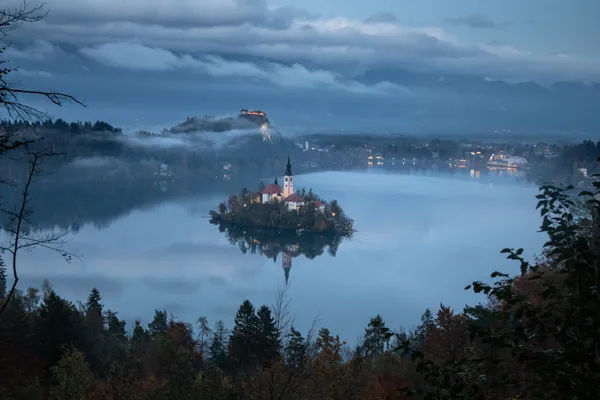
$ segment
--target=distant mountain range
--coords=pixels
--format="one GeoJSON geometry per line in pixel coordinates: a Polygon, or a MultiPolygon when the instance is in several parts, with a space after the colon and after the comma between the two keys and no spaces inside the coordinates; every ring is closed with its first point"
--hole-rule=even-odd
{"type": "Polygon", "coordinates": [[[374,69],[355,75],[355,81],[370,85],[385,81],[400,85],[420,94],[420,100],[415,103],[415,115],[440,119],[447,119],[449,125],[483,128],[504,127],[519,129],[581,131],[600,134],[600,83],[585,84],[576,82],[557,82],[548,87],[532,82],[527,82],[511,84],[503,81],[457,74],[440,75],[428,72],[421,73],[398,69],[374,69]]]}

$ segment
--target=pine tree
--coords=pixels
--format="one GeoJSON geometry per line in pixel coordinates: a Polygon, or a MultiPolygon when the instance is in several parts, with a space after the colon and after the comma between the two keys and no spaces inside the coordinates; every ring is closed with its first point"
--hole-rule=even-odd
{"type": "Polygon", "coordinates": [[[152,321],[148,324],[148,328],[149,332],[152,337],[156,337],[158,335],[164,335],[167,331],[168,323],[167,312],[163,311],[155,310],[155,315],[152,321]]]}
{"type": "Polygon", "coordinates": [[[136,319],[135,323],[132,336],[132,342],[140,344],[141,343],[145,342],[149,337],[148,333],[141,325],[140,321],[136,319]]]}
{"type": "Polygon", "coordinates": [[[386,326],[382,318],[379,314],[371,319],[365,331],[363,346],[363,349],[366,356],[374,357],[378,356],[384,352],[392,335],[391,331],[386,326]]]}
{"type": "Polygon", "coordinates": [[[102,298],[97,288],[94,287],[91,292],[89,296],[85,306],[87,314],[102,315],[103,310],[103,306],[100,302],[102,298]]]}
{"type": "Polygon", "coordinates": [[[39,347],[39,353],[45,365],[50,368],[60,360],[62,348],[75,345],[80,334],[78,327],[78,314],[73,305],[73,304],[59,297],[53,290],[48,295],[43,301],[40,307],[37,330],[39,347]]]}
{"type": "Polygon", "coordinates": [[[217,321],[210,340],[209,349],[209,354],[211,361],[212,365],[222,368],[226,365],[227,359],[227,351],[228,345],[227,338],[229,333],[225,327],[223,321],[217,321]]]}
{"type": "Polygon", "coordinates": [[[101,302],[102,298],[97,288],[94,287],[88,297],[87,301],[85,305],[85,313],[87,320],[90,325],[91,329],[95,331],[98,336],[104,327],[103,305],[101,302]]]}
{"type": "Polygon", "coordinates": [[[280,343],[280,333],[276,326],[275,320],[272,316],[270,308],[264,304],[258,309],[257,316],[259,323],[259,330],[257,348],[257,356],[260,362],[264,363],[268,363],[273,360],[279,355],[280,343]]]}
{"type": "Polygon", "coordinates": [[[304,359],[306,352],[306,343],[300,332],[293,327],[291,327],[288,335],[287,336],[287,344],[285,350],[285,359],[288,366],[295,369],[299,369],[303,366],[304,359]]]}
{"type": "Polygon", "coordinates": [[[236,315],[234,325],[229,342],[229,358],[234,361],[238,367],[246,366],[252,363],[256,358],[258,347],[259,325],[260,323],[255,313],[254,307],[249,300],[245,300],[240,307],[236,315]]]}
{"type": "Polygon", "coordinates": [[[108,309],[106,317],[108,326],[108,333],[114,337],[125,342],[126,338],[126,329],[125,331],[126,322],[122,320],[119,320],[116,313],[108,309]]]}
{"type": "Polygon", "coordinates": [[[421,324],[417,328],[415,333],[417,342],[416,344],[421,348],[425,347],[427,339],[435,325],[435,319],[430,309],[427,308],[421,317],[421,324]]]}

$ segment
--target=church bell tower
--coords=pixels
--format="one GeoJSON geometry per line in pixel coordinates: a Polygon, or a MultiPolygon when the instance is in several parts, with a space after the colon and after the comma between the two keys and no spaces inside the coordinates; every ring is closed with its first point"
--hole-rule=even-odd
{"type": "Polygon", "coordinates": [[[285,200],[285,198],[294,193],[293,178],[293,177],[291,169],[290,157],[288,155],[288,160],[284,177],[283,197],[285,200]]]}

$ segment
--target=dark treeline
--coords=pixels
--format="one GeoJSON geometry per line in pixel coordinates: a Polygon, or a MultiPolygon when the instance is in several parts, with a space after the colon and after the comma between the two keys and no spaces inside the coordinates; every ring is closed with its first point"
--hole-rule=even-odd
{"type": "MultiPolygon", "coordinates": [[[[120,128],[116,128],[105,122],[67,122],[61,119],[36,122],[18,121],[1,121],[0,125],[4,131],[37,140],[29,146],[61,154],[61,157],[52,157],[45,162],[45,172],[53,172],[46,179],[77,181],[112,180],[130,180],[153,177],[162,163],[168,165],[174,177],[192,177],[200,179],[209,179],[249,175],[256,178],[276,173],[283,169],[288,155],[294,156],[301,153],[293,141],[278,136],[266,143],[258,132],[250,131],[244,135],[232,135],[223,143],[215,142],[204,133],[192,138],[185,134],[180,134],[181,138],[188,138],[190,142],[173,145],[173,138],[124,135],[120,128]]],[[[2,160],[3,179],[16,181],[25,179],[23,164],[28,160],[12,157],[11,160],[2,160]]]]}
{"type": "Polygon", "coordinates": [[[74,134],[92,132],[98,132],[121,133],[122,129],[114,127],[105,121],[90,122],[90,121],[67,122],[60,118],[56,120],[48,119],[42,121],[38,120],[33,121],[21,120],[4,120],[0,121],[0,127],[9,131],[17,131],[31,129],[48,129],[57,130],[74,134]]]}
{"type": "MultiPolygon", "coordinates": [[[[420,325],[411,331],[392,332],[378,315],[370,320],[359,343],[351,348],[326,328],[302,333],[293,328],[280,300],[274,307],[261,306],[257,311],[250,301],[243,301],[229,332],[221,321],[212,328],[206,319],[200,318],[196,329],[158,309],[146,328],[137,322],[129,330],[114,311],[103,309],[100,292],[94,289],[85,303],[78,306],[62,298],[46,282],[41,289],[30,288],[14,297],[3,315],[0,327],[0,398],[16,399],[405,399],[413,396],[418,399],[595,399],[600,381],[600,273],[599,202],[586,194],[588,208],[576,210],[563,189],[547,186],[538,197],[543,221],[541,230],[549,236],[542,258],[531,265],[522,258],[522,249],[502,251],[520,264],[521,273],[514,277],[498,272],[493,272],[494,283],[475,282],[467,288],[486,295],[485,302],[456,311],[442,305],[437,312],[425,311],[420,325]]],[[[1,268],[0,297],[6,294],[6,270],[1,268]]]]}

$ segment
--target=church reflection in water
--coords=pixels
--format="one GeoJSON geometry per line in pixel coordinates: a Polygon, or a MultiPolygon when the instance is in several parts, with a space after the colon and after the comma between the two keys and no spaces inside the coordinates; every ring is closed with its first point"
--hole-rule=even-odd
{"type": "Polygon", "coordinates": [[[236,246],[244,253],[257,254],[272,259],[276,263],[281,254],[281,264],[284,274],[286,286],[289,282],[289,278],[293,260],[301,255],[309,259],[313,259],[327,252],[331,256],[335,256],[344,237],[338,235],[309,233],[299,234],[294,231],[281,231],[269,229],[246,229],[224,223],[215,223],[218,227],[220,232],[225,233],[230,243],[236,246]]]}

